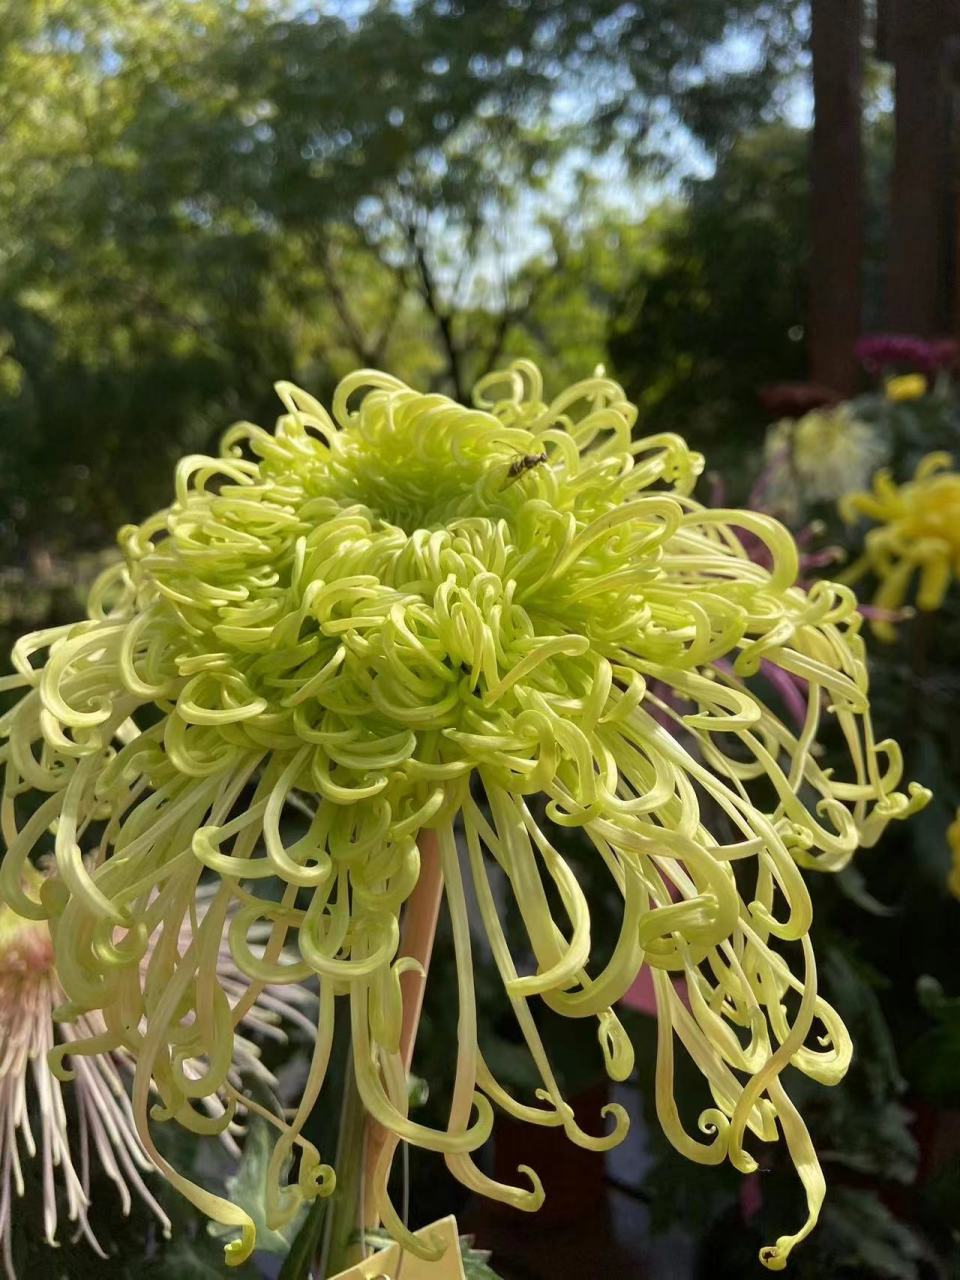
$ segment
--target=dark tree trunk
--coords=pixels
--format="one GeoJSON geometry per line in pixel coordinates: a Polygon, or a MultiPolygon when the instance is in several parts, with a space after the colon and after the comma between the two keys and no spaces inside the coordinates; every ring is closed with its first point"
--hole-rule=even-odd
{"type": "Polygon", "coordinates": [[[942,332],[949,323],[950,298],[949,269],[951,254],[950,202],[949,67],[947,55],[952,24],[948,0],[899,0],[894,9],[892,50],[895,67],[896,107],[896,134],[888,269],[887,322],[891,330],[927,336],[942,332]]]}
{"type": "Polygon", "coordinates": [[[861,43],[862,0],[812,0],[812,45],[815,112],[811,157],[811,258],[809,313],[809,349],[812,380],[848,395],[855,391],[858,374],[854,348],[860,332],[862,308],[861,277],[863,206],[862,156],[862,66],[861,43]]]}
{"type": "Polygon", "coordinates": [[[875,11],[874,42],[874,55],[879,61],[892,62],[892,32],[894,4],[895,0],[876,0],[875,11]]]}

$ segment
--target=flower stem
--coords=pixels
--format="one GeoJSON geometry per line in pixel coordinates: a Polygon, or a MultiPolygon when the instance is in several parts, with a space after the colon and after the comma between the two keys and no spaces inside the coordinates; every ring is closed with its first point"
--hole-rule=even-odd
{"type": "MultiPolygon", "coordinates": [[[[403,973],[400,980],[403,997],[403,1017],[400,1041],[400,1053],[405,1072],[409,1074],[421,1015],[427,976],[433,949],[443,889],[443,878],[437,838],[433,831],[423,830],[418,839],[421,861],[419,879],[405,907],[399,955],[415,959],[422,968],[422,973],[412,969],[403,973]]],[[[364,1227],[375,1228],[378,1224],[372,1191],[372,1177],[383,1136],[382,1128],[373,1121],[368,1121],[365,1144],[364,1227]]]]}
{"type": "MultiPolygon", "coordinates": [[[[320,1277],[335,1276],[355,1263],[361,1251],[357,1243],[357,1227],[374,1228],[379,1224],[370,1183],[382,1137],[381,1128],[367,1117],[356,1086],[352,1052],[348,1052],[337,1151],[337,1186],[329,1209],[319,1267],[320,1277]]],[[[403,1018],[399,1048],[405,1070],[409,1072],[421,1014],[426,981],[436,930],[443,887],[443,880],[436,836],[432,831],[422,831],[419,840],[421,867],[419,879],[405,907],[399,955],[415,958],[423,968],[423,974],[411,970],[402,974],[403,1018]]]]}
{"type": "Polygon", "coordinates": [[[361,1220],[361,1199],[364,1173],[363,1158],[366,1117],[356,1084],[352,1051],[348,1046],[345,1068],[336,1161],[337,1183],[328,1211],[319,1263],[319,1277],[335,1276],[352,1265],[358,1252],[356,1232],[361,1220]]]}
{"type": "Polygon", "coordinates": [[[407,904],[402,931],[400,954],[417,959],[423,970],[423,974],[408,970],[400,977],[403,996],[403,1019],[400,1044],[400,1052],[406,1071],[410,1070],[436,931],[443,888],[443,878],[436,834],[432,831],[422,831],[419,840],[421,867],[418,882],[407,904]]]}

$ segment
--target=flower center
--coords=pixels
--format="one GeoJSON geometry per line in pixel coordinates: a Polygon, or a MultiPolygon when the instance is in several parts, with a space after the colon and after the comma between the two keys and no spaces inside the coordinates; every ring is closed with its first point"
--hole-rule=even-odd
{"type": "Polygon", "coordinates": [[[424,465],[424,458],[391,459],[388,466],[359,454],[353,456],[339,478],[337,498],[346,505],[361,504],[377,519],[400,528],[409,535],[419,529],[433,530],[444,527],[455,515],[486,515],[497,499],[498,478],[502,471],[505,483],[510,464],[496,459],[469,458],[433,460],[431,465],[424,465]]]}
{"type": "Polygon", "coordinates": [[[11,976],[29,977],[50,973],[54,967],[53,945],[47,924],[41,921],[26,920],[4,905],[0,910],[0,979],[11,976]]]}
{"type": "Polygon", "coordinates": [[[457,516],[508,516],[531,490],[530,476],[545,458],[541,441],[523,425],[506,425],[488,411],[463,409],[441,396],[419,396],[405,391],[388,399],[375,390],[365,398],[357,412],[341,419],[343,426],[305,487],[310,495],[334,498],[342,508],[361,503],[377,519],[411,533],[419,529],[436,530],[457,516]],[[513,483],[526,476],[523,485],[513,483]]]}

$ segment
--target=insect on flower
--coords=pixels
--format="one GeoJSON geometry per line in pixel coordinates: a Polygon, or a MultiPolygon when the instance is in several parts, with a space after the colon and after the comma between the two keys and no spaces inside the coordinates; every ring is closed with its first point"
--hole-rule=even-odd
{"type": "Polygon", "coordinates": [[[535,454],[524,454],[515,459],[509,466],[506,480],[501,489],[506,489],[522,476],[533,469],[546,463],[548,459],[545,450],[535,454]]]}

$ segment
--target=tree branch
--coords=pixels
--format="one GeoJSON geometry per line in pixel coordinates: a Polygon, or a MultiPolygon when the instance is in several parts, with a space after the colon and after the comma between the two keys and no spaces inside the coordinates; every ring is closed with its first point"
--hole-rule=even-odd
{"type": "Polygon", "coordinates": [[[447,358],[449,374],[455,396],[461,403],[465,401],[465,390],[462,365],[462,356],[454,339],[451,316],[442,306],[421,240],[413,223],[407,222],[406,234],[413,255],[421,285],[423,299],[435,322],[447,358]]]}
{"type": "Polygon", "coordinates": [[[360,324],[354,316],[342,286],[334,271],[328,244],[324,243],[320,250],[319,257],[321,269],[333,304],[344,330],[355,353],[363,366],[376,366],[379,362],[385,342],[386,335],[382,334],[379,340],[370,345],[360,324]]]}
{"type": "Polygon", "coordinates": [[[377,367],[381,365],[385,352],[399,315],[407,285],[404,274],[397,273],[396,286],[387,315],[379,333],[373,344],[373,359],[370,363],[377,367]]]}

